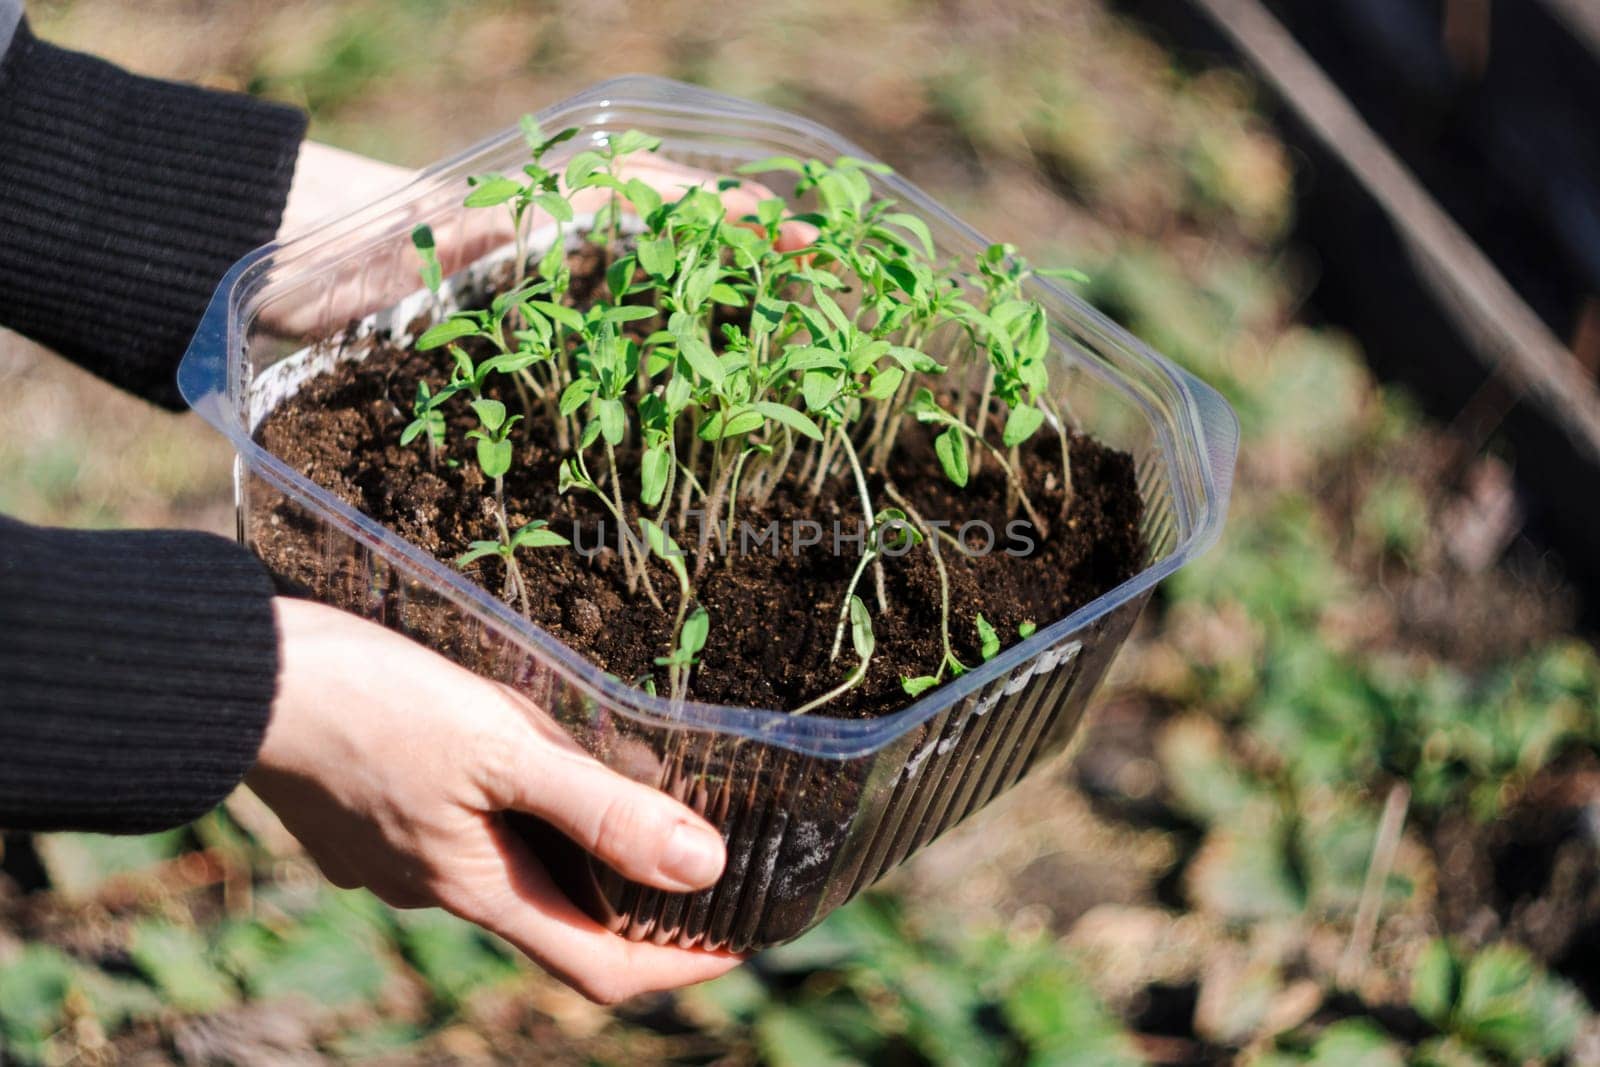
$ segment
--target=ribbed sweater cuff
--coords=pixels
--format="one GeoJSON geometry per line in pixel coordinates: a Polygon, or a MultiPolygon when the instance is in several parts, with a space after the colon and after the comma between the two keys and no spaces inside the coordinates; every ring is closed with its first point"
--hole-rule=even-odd
{"type": "Polygon", "coordinates": [[[39,42],[23,20],[0,67],[0,322],[66,355],[95,373],[166,407],[180,408],[174,372],[218,281],[238,258],[275,237],[307,121],[299,111],[242,96],[131,75],[104,61],[39,42]]]}
{"type": "Polygon", "coordinates": [[[231,541],[203,533],[172,531],[95,532],[32,527],[0,518],[0,828],[145,832],[184,824],[216,805],[239,782],[257,755],[275,693],[278,650],[270,577],[258,560],[231,541]]]}

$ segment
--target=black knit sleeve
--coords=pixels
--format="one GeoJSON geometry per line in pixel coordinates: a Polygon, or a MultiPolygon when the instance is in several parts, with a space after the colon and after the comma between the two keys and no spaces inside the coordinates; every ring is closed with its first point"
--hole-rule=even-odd
{"type": "Polygon", "coordinates": [[[257,756],[276,686],[278,647],[270,578],[258,560],[227,539],[192,531],[84,531],[37,528],[0,517],[0,827],[141,832],[181,825],[217,804],[239,782],[257,756]]]}
{"type": "Polygon", "coordinates": [[[0,64],[0,323],[52,348],[121,387],[173,409],[181,407],[174,371],[217,283],[236,259],[275,236],[307,120],[298,111],[242,96],[135,76],[103,61],[38,41],[22,19],[0,64]]]}

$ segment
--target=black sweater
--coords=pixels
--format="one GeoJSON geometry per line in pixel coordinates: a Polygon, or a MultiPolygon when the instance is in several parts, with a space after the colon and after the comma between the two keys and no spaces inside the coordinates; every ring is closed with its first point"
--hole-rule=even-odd
{"type": "MultiPolygon", "coordinates": [[[[179,825],[213,807],[235,786],[256,757],[275,690],[278,652],[269,575],[255,558],[232,541],[196,532],[91,532],[38,528],[0,517],[0,827],[138,832],[179,825]]],[[[220,277],[234,260],[275,235],[306,123],[298,112],[239,96],[133,76],[109,64],[38,41],[20,16],[19,0],[0,0],[0,324],[40,342],[107,380],[165,407],[178,408],[175,368],[220,277]]]]}

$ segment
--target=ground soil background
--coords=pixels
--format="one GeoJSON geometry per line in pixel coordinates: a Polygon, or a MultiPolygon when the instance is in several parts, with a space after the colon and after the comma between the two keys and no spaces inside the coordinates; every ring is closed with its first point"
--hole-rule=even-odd
{"type": "MultiPolygon", "coordinates": [[[[1463,450],[1365,372],[1358,347],[1303,305],[1316,270],[1343,270],[1289,239],[1299,170],[1237,73],[1188,67],[1090,0],[962,2],[443,3],[371,0],[312,3],[76,0],[28,5],[41,36],[159,75],[259,93],[311,109],[314,136],[404,164],[425,165],[599,78],[632,70],[665,74],[800,110],[871,147],[991,237],[1092,276],[1084,294],[1155,346],[1220,385],[1240,410],[1246,438],[1233,519],[1224,545],[1154,602],[1071,759],[1048,768],[813,934],[705,988],[607,1011],[588,1005],[487,939],[435,913],[391,913],[363,894],[332,891],[262,806],[243,791],[195,826],[156,838],[5,837],[0,882],[0,1060],[108,1063],[703,1063],[1344,1062],[1588,1060],[1600,1047],[1592,1012],[1600,903],[1591,813],[1600,801],[1600,671],[1560,578],[1522,537],[1506,454],[1463,450]],[[1418,1012],[1410,992],[1419,955],[1441,936],[1468,960],[1503,942],[1529,961],[1503,1008],[1560,1046],[1515,1045],[1461,1009],[1442,1023],[1418,1012]]],[[[43,523],[232,528],[227,448],[196,419],[159,414],[13,337],[0,336],[0,511],[43,523]]]]}

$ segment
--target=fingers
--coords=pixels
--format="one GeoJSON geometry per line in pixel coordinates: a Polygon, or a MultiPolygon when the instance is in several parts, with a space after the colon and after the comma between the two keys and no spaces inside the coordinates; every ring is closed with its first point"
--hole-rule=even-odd
{"type": "Polygon", "coordinates": [[[531,721],[520,742],[508,747],[495,740],[481,761],[482,782],[491,808],[522,811],[542,818],[625,877],[673,892],[687,892],[710,886],[722,873],[726,853],[721,835],[699,816],[673,798],[611,770],[587,755],[539,712],[540,724],[531,721]]]}
{"type": "Polygon", "coordinates": [[[504,938],[557,978],[597,1003],[613,1004],[642,993],[676,988],[712,979],[736,967],[741,961],[738,956],[626,941],[593,921],[566,898],[521,841],[496,820],[484,828],[503,860],[504,881],[467,887],[445,894],[445,906],[459,916],[480,925],[504,938]]]}

